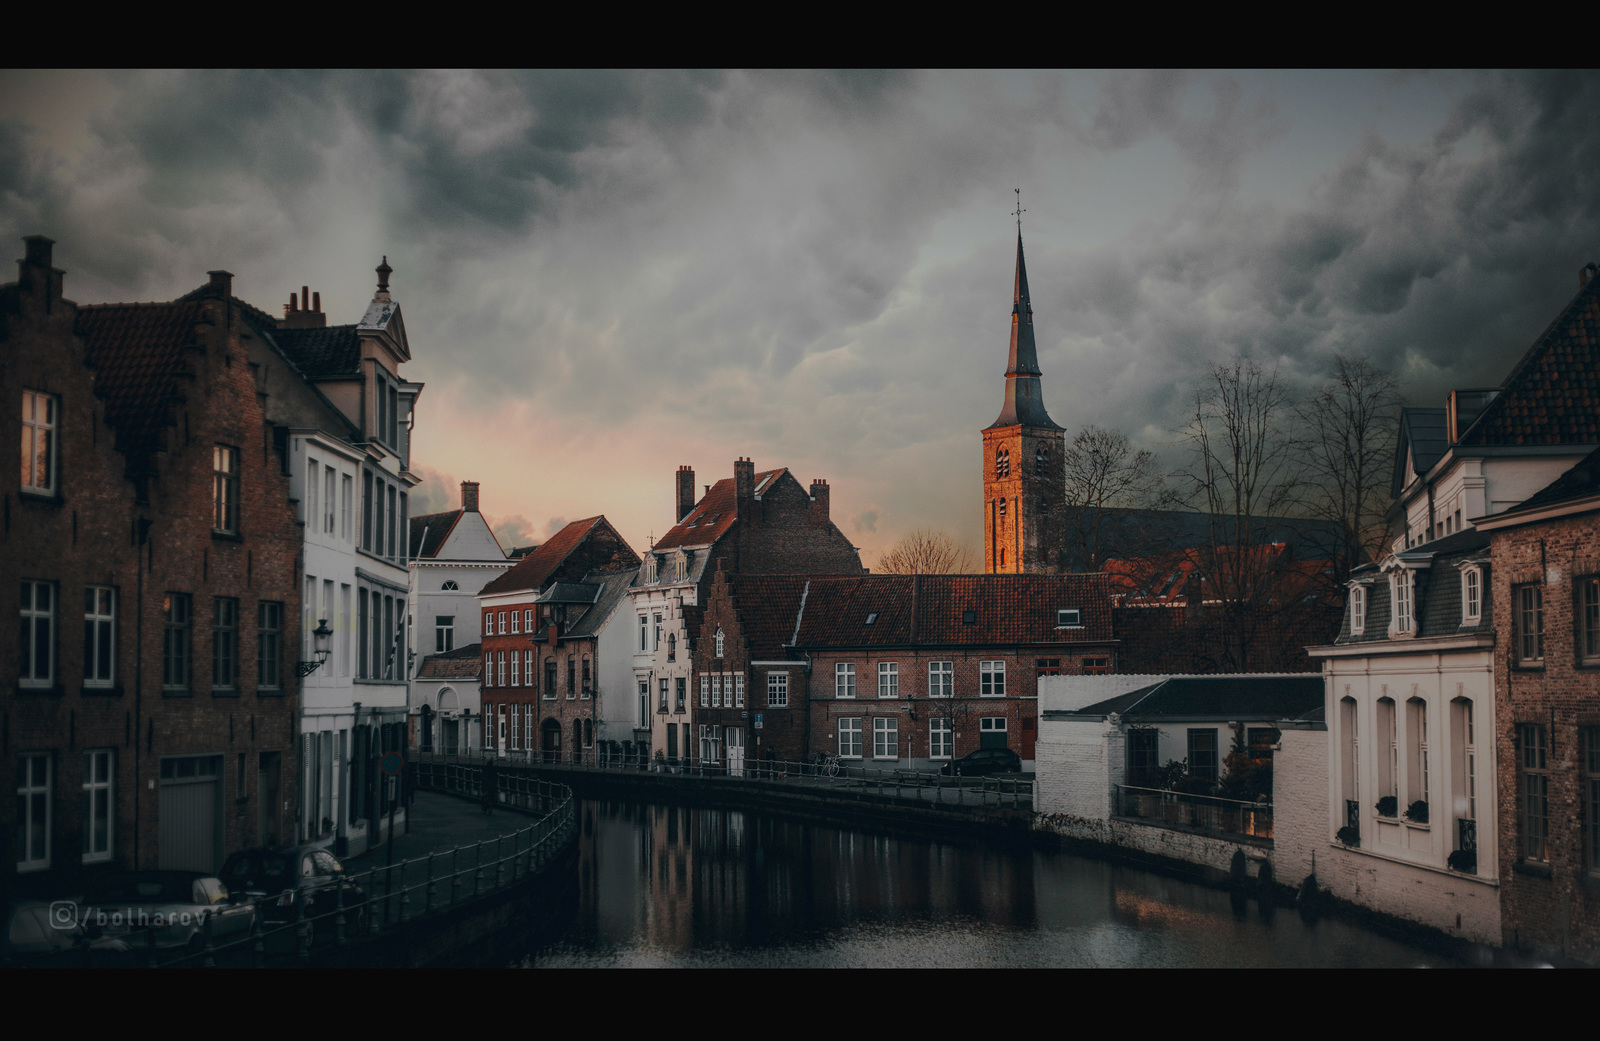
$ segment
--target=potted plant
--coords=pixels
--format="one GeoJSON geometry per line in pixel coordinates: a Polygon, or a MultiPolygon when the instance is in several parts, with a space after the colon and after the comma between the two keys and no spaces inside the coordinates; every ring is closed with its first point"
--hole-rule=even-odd
{"type": "Polygon", "coordinates": [[[1411,803],[1406,812],[1406,817],[1414,823],[1423,824],[1428,823],[1428,803],[1422,800],[1418,800],[1411,803]]]}
{"type": "Polygon", "coordinates": [[[1476,873],[1476,851],[1471,849],[1458,849],[1451,853],[1447,862],[1450,869],[1467,873],[1476,873]]]}
{"type": "Polygon", "coordinates": [[[1398,817],[1398,807],[1397,796],[1389,795],[1379,799],[1375,806],[1378,816],[1392,818],[1398,817]]]}
{"type": "Polygon", "coordinates": [[[1360,834],[1359,830],[1356,826],[1348,825],[1341,828],[1336,834],[1336,838],[1347,847],[1360,847],[1360,834]]]}

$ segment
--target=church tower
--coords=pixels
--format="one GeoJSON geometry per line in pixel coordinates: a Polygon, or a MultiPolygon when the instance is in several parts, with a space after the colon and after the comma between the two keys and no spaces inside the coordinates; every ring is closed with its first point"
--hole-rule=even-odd
{"type": "Polygon", "coordinates": [[[1009,354],[1004,403],[998,419],[983,431],[985,573],[1059,574],[1065,535],[1064,429],[1051,420],[1043,404],[1021,235],[1019,227],[1009,354]]]}

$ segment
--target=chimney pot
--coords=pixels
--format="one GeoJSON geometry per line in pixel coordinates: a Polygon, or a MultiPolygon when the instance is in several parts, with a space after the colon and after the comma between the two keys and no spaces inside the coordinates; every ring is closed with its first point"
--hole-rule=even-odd
{"type": "Polygon", "coordinates": [[[296,293],[291,292],[290,300],[286,310],[290,313],[292,313],[299,310],[298,303],[298,297],[296,293]]]}
{"type": "Polygon", "coordinates": [[[461,509],[467,512],[479,512],[479,482],[471,481],[462,481],[461,486],[461,509]]]}
{"type": "Polygon", "coordinates": [[[675,523],[681,523],[694,508],[695,502],[694,490],[695,476],[692,468],[685,465],[678,468],[675,479],[675,523]]]}
{"type": "Polygon", "coordinates": [[[233,276],[231,272],[223,270],[208,271],[209,280],[209,287],[215,290],[222,296],[232,296],[231,284],[233,276]]]}
{"type": "Polygon", "coordinates": [[[55,241],[43,235],[24,236],[25,250],[24,264],[31,267],[52,268],[52,248],[55,241]]]}
{"type": "Polygon", "coordinates": [[[735,462],[735,481],[736,501],[742,503],[752,500],[754,496],[754,464],[750,459],[742,457],[735,462]]]}
{"type": "Polygon", "coordinates": [[[320,292],[315,292],[313,295],[313,302],[312,311],[319,313],[322,311],[320,304],[320,292]]]}

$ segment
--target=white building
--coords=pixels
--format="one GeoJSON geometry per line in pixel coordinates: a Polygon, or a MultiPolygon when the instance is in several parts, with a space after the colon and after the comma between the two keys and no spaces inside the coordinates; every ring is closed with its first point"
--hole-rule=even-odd
{"type": "Polygon", "coordinates": [[[476,597],[481,588],[513,566],[479,510],[479,482],[461,482],[461,506],[455,510],[410,518],[410,611],[414,647],[408,708],[413,722],[412,744],[417,747],[477,748],[480,706],[476,649],[470,657],[455,652],[480,644],[482,623],[476,597]]]}

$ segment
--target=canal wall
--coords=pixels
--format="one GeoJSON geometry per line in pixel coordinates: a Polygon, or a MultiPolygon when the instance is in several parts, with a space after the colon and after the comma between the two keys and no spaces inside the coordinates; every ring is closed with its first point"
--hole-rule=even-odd
{"type": "Polygon", "coordinates": [[[1242,836],[1221,837],[1170,825],[1155,825],[1119,819],[1095,819],[1063,813],[1037,814],[1031,824],[1037,833],[1057,839],[1059,845],[1071,850],[1166,870],[1216,883],[1233,880],[1236,858],[1242,855],[1246,881],[1255,883],[1265,870],[1268,881],[1278,877],[1272,865],[1273,850],[1271,841],[1242,836]]]}

